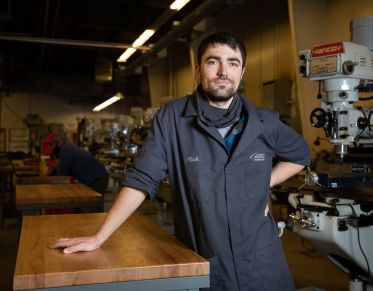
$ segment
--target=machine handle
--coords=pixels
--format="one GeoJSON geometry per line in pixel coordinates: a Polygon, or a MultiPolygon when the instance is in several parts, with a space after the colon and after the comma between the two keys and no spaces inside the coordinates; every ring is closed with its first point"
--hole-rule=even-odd
{"type": "Polygon", "coordinates": [[[310,117],[310,122],[313,127],[318,128],[324,127],[327,121],[327,114],[325,110],[321,108],[316,108],[311,112],[310,117]]]}
{"type": "Polygon", "coordinates": [[[310,216],[299,216],[293,213],[292,213],[288,216],[294,221],[292,222],[296,222],[302,228],[312,228],[316,226],[313,216],[309,215],[310,216]]]}

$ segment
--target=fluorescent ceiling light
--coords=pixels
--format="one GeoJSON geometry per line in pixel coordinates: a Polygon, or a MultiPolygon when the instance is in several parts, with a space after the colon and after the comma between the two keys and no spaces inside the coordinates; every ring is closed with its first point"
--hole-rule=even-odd
{"type": "Polygon", "coordinates": [[[147,29],[134,41],[132,45],[134,47],[126,49],[124,53],[117,59],[117,62],[126,62],[131,55],[135,53],[137,49],[136,48],[143,45],[155,32],[155,30],[151,29],[147,29]]]}
{"type": "Polygon", "coordinates": [[[124,98],[122,94],[119,91],[116,95],[110,98],[104,102],[97,106],[92,109],[92,110],[97,112],[102,110],[103,109],[120,100],[124,98]]]}
{"type": "Polygon", "coordinates": [[[183,8],[190,0],[176,0],[170,5],[170,9],[173,10],[177,10],[177,11],[183,8]]]}
{"type": "MultiPolygon", "coordinates": [[[[141,46],[155,33],[155,29],[147,29],[132,43],[132,48],[128,48],[117,60],[117,62],[126,62],[131,55],[135,52],[137,48],[141,46]]],[[[175,0],[170,6],[171,11],[172,10],[176,10],[177,11],[183,8],[190,0],[175,0]]]]}
{"type": "Polygon", "coordinates": [[[134,53],[136,52],[136,49],[134,48],[129,48],[127,49],[126,49],[124,53],[117,59],[117,62],[126,62],[129,57],[134,53]]]}
{"type": "Polygon", "coordinates": [[[155,30],[151,29],[147,29],[133,42],[132,46],[136,48],[137,47],[142,46],[155,32],[155,30]]]}

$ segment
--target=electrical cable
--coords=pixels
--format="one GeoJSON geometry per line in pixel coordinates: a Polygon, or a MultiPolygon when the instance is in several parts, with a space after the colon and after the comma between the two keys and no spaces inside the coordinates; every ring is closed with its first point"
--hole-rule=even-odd
{"type": "MultiPolygon", "coordinates": [[[[361,245],[360,234],[359,226],[358,223],[356,225],[358,242],[359,248],[365,261],[367,267],[368,277],[372,276],[371,275],[370,270],[370,265],[366,255],[361,245]]],[[[353,214],[355,219],[357,219],[358,218],[355,210],[351,204],[341,204],[325,203],[331,206],[347,206],[351,208],[353,214]]],[[[301,186],[300,188],[297,190],[301,190],[301,186]]],[[[319,185],[321,186],[323,185],[319,185]]],[[[324,187],[320,187],[322,188],[324,187]]],[[[300,203],[300,200],[299,201],[300,203]]]]}
{"type": "Polygon", "coordinates": [[[317,252],[317,249],[314,247],[306,240],[302,237],[301,238],[301,243],[304,248],[308,253],[310,255],[317,252]]]}
{"type": "MultiPolygon", "coordinates": [[[[370,267],[369,262],[363,249],[361,245],[360,235],[359,226],[360,225],[356,224],[357,233],[358,243],[360,250],[365,260],[367,267],[368,276],[370,277],[371,275],[370,271],[370,267]]],[[[356,220],[358,218],[356,213],[355,210],[351,204],[338,204],[326,203],[333,206],[349,206],[351,209],[356,220]]]]}

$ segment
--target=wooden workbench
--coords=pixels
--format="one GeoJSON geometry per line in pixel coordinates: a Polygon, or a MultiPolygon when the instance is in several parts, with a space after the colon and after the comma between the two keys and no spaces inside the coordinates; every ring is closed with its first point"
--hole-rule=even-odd
{"type": "Polygon", "coordinates": [[[38,175],[40,176],[35,176],[17,177],[16,180],[16,184],[21,185],[45,184],[67,184],[71,183],[72,177],[70,176],[42,176],[38,175]]]}
{"type": "Polygon", "coordinates": [[[23,176],[35,176],[40,175],[41,171],[41,165],[40,161],[36,159],[31,162],[31,160],[25,159],[23,160],[12,160],[11,162],[16,175],[23,176]]]}
{"type": "Polygon", "coordinates": [[[72,184],[48,184],[26,185],[16,185],[16,208],[20,213],[19,218],[26,214],[34,214],[46,208],[91,208],[95,211],[102,211],[103,203],[103,196],[90,188],[80,183],[74,183],[72,184]]]}
{"type": "Polygon", "coordinates": [[[30,209],[51,208],[55,207],[58,208],[66,206],[69,207],[80,207],[81,205],[86,206],[90,204],[98,205],[102,204],[102,195],[96,192],[87,186],[80,183],[74,183],[70,184],[47,184],[25,185],[16,185],[16,203],[17,209],[30,209]]]}
{"type": "Polygon", "coordinates": [[[13,284],[14,290],[27,290],[32,289],[45,290],[49,288],[62,287],[61,290],[131,290],[142,291],[149,290],[153,291],[162,290],[195,290],[209,286],[209,263],[204,259],[183,245],[141,214],[135,213],[109,238],[99,250],[72,254],[63,254],[62,250],[50,249],[47,246],[60,237],[86,236],[95,232],[105,217],[105,213],[54,215],[42,216],[29,216],[24,218],[18,252],[13,284]]]}

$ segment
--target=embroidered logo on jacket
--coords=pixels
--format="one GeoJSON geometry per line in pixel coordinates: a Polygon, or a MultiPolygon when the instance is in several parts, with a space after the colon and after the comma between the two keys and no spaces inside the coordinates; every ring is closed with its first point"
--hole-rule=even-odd
{"type": "Polygon", "coordinates": [[[192,157],[191,155],[187,157],[187,161],[190,162],[198,162],[199,160],[198,161],[198,156],[193,157],[193,155],[192,157]]]}
{"type": "Polygon", "coordinates": [[[265,153],[254,153],[250,156],[250,160],[251,159],[255,162],[261,162],[265,161],[265,153]]]}

